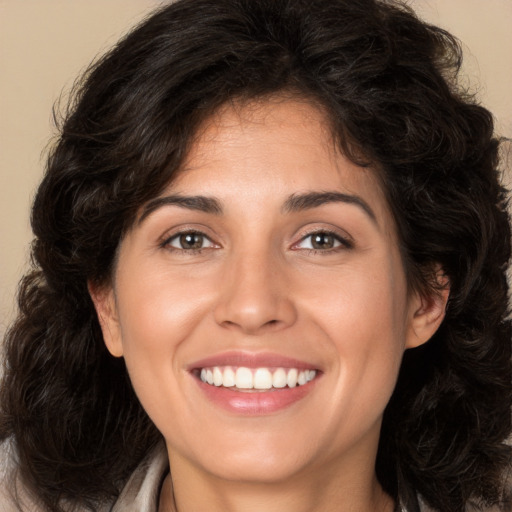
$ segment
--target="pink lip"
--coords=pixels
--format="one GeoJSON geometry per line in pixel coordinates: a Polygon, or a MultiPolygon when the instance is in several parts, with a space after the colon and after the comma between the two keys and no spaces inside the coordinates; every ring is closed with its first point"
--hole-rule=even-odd
{"type": "Polygon", "coordinates": [[[274,389],[267,391],[238,391],[231,388],[218,387],[202,382],[197,376],[196,369],[217,366],[241,366],[249,368],[256,368],[260,367],[273,368],[281,367],[285,368],[312,369],[319,370],[314,365],[278,354],[266,353],[227,352],[200,360],[188,366],[189,371],[207,400],[229,412],[240,415],[262,415],[274,413],[289,407],[306,397],[314,388],[321,373],[313,380],[304,385],[291,388],[274,389]]]}
{"type": "Polygon", "coordinates": [[[187,366],[189,371],[200,368],[206,368],[216,366],[241,366],[249,368],[256,368],[260,367],[273,368],[296,368],[302,370],[308,369],[313,370],[318,368],[309,363],[277,354],[269,353],[253,353],[234,351],[220,354],[197,361],[187,366]]]}
{"type": "Polygon", "coordinates": [[[208,399],[216,405],[232,413],[246,415],[262,415],[274,413],[290,406],[302,399],[313,390],[317,378],[304,385],[293,388],[289,388],[277,389],[269,391],[255,391],[247,392],[237,391],[227,388],[213,386],[196,379],[200,389],[208,399]]]}

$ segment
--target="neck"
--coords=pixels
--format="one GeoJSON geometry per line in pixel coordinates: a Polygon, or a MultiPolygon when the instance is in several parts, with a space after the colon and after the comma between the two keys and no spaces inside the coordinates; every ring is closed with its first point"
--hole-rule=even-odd
{"type": "Polygon", "coordinates": [[[278,482],[247,482],[227,480],[210,475],[200,474],[196,468],[174,456],[171,461],[172,475],[168,476],[162,489],[159,512],[193,512],[206,509],[210,512],[279,512],[394,512],[394,501],[383,490],[373,472],[366,474],[364,470],[358,472],[357,467],[325,467],[320,470],[297,475],[278,482]]]}

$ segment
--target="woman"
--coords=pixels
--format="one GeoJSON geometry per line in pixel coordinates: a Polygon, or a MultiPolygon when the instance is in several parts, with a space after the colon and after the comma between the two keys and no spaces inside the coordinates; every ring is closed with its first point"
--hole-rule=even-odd
{"type": "Polygon", "coordinates": [[[388,2],[329,0],[180,0],[155,13],[90,70],[64,123],[32,210],[34,270],[21,281],[19,317],[7,336],[0,430],[6,460],[3,487],[5,510],[61,510],[226,511],[267,510],[456,511],[510,507],[505,480],[510,467],[510,339],[505,272],[510,254],[510,228],[497,172],[498,141],[492,136],[492,116],[455,86],[461,51],[451,35],[422,23],[406,7],[388,2]]]}

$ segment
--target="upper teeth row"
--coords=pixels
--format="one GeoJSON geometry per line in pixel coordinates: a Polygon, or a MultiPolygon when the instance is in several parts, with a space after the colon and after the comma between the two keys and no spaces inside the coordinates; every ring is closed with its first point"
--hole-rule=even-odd
{"type": "Polygon", "coordinates": [[[314,379],[316,375],[316,370],[299,370],[295,368],[279,368],[272,370],[265,368],[254,368],[240,367],[236,368],[228,367],[201,368],[200,377],[202,381],[211,385],[227,387],[235,387],[241,389],[260,389],[283,388],[287,386],[292,388],[298,385],[302,385],[314,379]]]}

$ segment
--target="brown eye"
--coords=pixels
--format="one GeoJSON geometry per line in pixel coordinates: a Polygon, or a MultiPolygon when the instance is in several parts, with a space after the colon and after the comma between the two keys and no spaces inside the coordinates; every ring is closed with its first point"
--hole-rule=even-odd
{"type": "Polygon", "coordinates": [[[200,249],[203,245],[203,235],[196,233],[186,233],[188,234],[183,234],[179,236],[179,243],[182,249],[200,249]]]}
{"type": "Polygon", "coordinates": [[[348,239],[343,238],[337,234],[326,231],[317,231],[319,232],[312,233],[304,237],[299,243],[295,245],[295,249],[302,249],[318,251],[327,251],[345,248],[351,248],[352,244],[348,239]]]}
{"type": "Polygon", "coordinates": [[[203,234],[199,232],[184,232],[170,238],[165,244],[175,249],[187,251],[195,251],[215,246],[210,239],[203,234]]]}
{"type": "Polygon", "coordinates": [[[328,233],[317,233],[312,235],[311,236],[311,245],[313,249],[319,250],[326,249],[330,249],[334,248],[337,241],[333,235],[328,233]]]}

